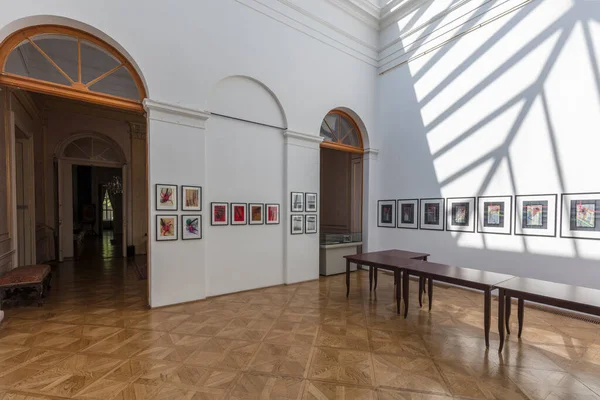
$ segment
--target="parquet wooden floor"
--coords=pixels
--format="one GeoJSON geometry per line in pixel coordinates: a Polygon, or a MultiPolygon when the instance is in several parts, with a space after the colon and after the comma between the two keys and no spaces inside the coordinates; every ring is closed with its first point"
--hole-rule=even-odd
{"type": "Polygon", "coordinates": [[[133,268],[120,259],[107,260],[64,263],[60,265],[47,303],[43,308],[25,307],[9,310],[0,328],[0,399],[179,399],[300,400],[317,399],[441,400],[452,398],[485,399],[600,399],[600,326],[527,308],[525,332],[521,341],[511,334],[505,352],[499,356],[494,314],[491,349],[486,350],[483,338],[482,294],[436,285],[432,312],[419,308],[414,283],[408,320],[395,315],[392,277],[380,273],[378,294],[369,294],[367,272],[353,273],[350,298],[346,299],[344,276],[322,278],[317,281],[239,293],[198,302],[152,310],[146,308],[146,282],[138,280],[133,268]]]}

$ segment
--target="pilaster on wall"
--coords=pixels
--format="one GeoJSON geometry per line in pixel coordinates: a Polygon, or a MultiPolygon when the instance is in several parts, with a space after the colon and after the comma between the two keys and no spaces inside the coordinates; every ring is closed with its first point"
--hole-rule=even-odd
{"type": "MultiPolygon", "coordinates": [[[[144,106],[148,114],[148,172],[150,205],[148,227],[149,253],[148,257],[149,279],[149,302],[151,307],[155,307],[203,299],[206,295],[205,240],[173,241],[156,242],[157,229],[156,220],[157,215],[176,215],[178,220],[178,235],[181,236],[181,185],[205,186],[206,178],[205,145],[205,124],[210,114],[201,111],[145,99],[144,106]],[[156,201],[155,190],[156,184],[171,184],[178,185],[177,202],[179,211],[156,211],[156,201]]],[[[207,207],[203,197],[202,211],[204,216],[202,229],[204,232],[208,219],[207,207]]]]}
{"type": "Polygon", "coordinates": [[[367,148],[364,152],[363,160],[364,164],[363,187],[363,223],[362,238],[363,246],[362,251],[365,252],[372,251],[368,249],[370,248],[370,240],[376,239],[370,237],[369,232],[374,232],[374,229],[370,229],[377,221],[377,199],[370,197],[373,190],[374,182],[376,182],[376,167],[379,151],[378,149],[371,148],[367,148]]]}
{"type": "Polygon", "coordinates": [[[319,278],[319,234],[313,234],[291,235],[291,192],[307,192],[318,193],[320,199],[320,144],[323,138],[314,135],[287,130],[283,132],[285,139],[285,172],[284,197],[285,201],[282,205],[281,216],[285,229],[286,236],[284,257],[285,261],[284,279],[286,284],[290,284],[319,278]]]}

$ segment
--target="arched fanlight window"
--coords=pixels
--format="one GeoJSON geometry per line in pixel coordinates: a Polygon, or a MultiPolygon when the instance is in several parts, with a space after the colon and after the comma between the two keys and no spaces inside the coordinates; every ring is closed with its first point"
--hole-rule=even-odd
{"type": "Polygon", "coordinates": [[[350,116],[342,111],[335,110],[327,114],[322,123],[320,132],[320,136],[323,137],[322,147],[357,153],[363,153],[363,145],[362,140],[358,126],[350,116]]]}
{"type": "Polygon", "coordinates": [[[94,133],[81,133],[73,135],[66,141],[59,146],[56,153],[59,158],[71,160],[75,163],[82,163],[87,165],[88,163],[99,164],[103,164],[118,167],[123,165],[126,161],[124,156],[118,144],[103,135],[94,133]]]}
{"type": "Polygon", "coordinates": [[[112,47],[103,41],[82,31],[65,27],[45,25],[27,28],[10,35],[0,46],[0,83],[18,87],[23,89],[137,111],[143,111],[142,102],[146,95],[141,79],[127,59],[112,47]]]}

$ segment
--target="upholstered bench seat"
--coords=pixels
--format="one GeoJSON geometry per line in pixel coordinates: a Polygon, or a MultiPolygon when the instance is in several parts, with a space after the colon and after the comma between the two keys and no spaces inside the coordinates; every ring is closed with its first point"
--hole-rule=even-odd
{"type": "Polygon", "coordinates": [[[51,277],[51,268],[49,265],[42,264],[38,265],[31,265],[18,267],[9,271],[0,277],[0,309],[3,301],[8,293],[16,289],[27,288],[31,288],[38,291],[40,298],[39,305],[42,305],[45,292],[49,290],[51,277]]]}

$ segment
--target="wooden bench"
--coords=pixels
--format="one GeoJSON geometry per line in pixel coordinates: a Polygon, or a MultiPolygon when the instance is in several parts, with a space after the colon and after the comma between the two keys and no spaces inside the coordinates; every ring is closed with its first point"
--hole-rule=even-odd
{"type": "Polygon", "coordinates": [[[9,293],[28,288],[37,291],[39,295],[38,306],[43,305],[43,298],[46,292],[50,290],[51,272],[51,268],[49,265],[42,264],[38,265],[31,265],[18,267],[6,273],[0,277],[0,309],[2,308],[2,304],[9,293]]]}

